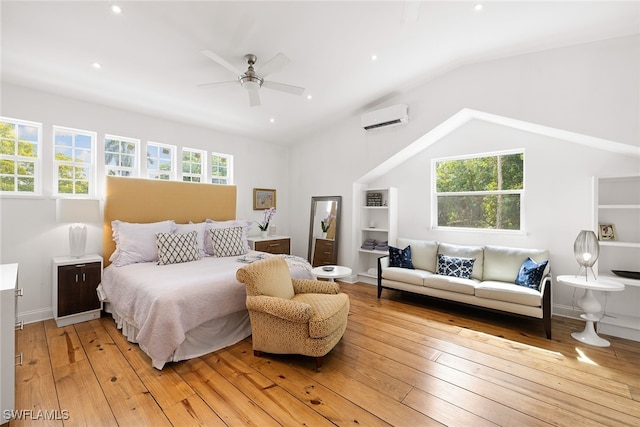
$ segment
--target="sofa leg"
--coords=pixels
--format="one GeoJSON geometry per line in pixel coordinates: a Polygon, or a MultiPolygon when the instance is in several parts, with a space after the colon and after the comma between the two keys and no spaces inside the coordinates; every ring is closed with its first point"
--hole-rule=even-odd
{"type": "Polygon", "coordinates": [[[547,339],[551,340],[552,336],[551,325],[551,320],[550,316],[544,318],[544,327],[547,339]]]}
{"type": "Polygon", "coordinates": [[[262,356],[262,352],[258,350],[253,350],[253,353],[255,357],[260,357],[262,356]]]}
{"type": "Polygon", "coordinates": [[[317,372],[321,372],[322,366],[323,357],[321,355],[320,357],[316,357],[316,370],[317,372]]]}

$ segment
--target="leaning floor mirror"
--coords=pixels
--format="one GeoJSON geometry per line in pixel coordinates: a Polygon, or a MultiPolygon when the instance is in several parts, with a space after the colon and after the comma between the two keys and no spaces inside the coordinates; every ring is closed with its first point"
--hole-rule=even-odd
{"type": "Polygon", "coordinates": [[[336,265],[338,258],[338,242],[340,221],[341,201],[341,196],[325,196],[321,197],[312,197],[311,206],[309,240],[308,259],[312,263],[313,267],[327,265],[336,265]]]}

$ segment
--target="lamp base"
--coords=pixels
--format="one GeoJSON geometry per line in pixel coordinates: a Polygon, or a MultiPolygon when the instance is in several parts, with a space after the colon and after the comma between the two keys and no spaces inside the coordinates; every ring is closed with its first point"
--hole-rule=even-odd
{"type": "Polygon", "coordinates": [[[590,266],[586,266],[582,265],[579,271],[576,275],[576,277],[580,277],[584,274],[585,281],[589,281],[589,275],[588,273],[590,269],[590,271],[594,281],[597,281],[597,277],[592,267],[590,266]]]}
{"type": "Polygon", "coordinates": [[[70,257],[81,257],[85,255],[86,242],[87,234],[87,227],[83,224],[74,224],[69,227],[69,237],[70,257]]]}

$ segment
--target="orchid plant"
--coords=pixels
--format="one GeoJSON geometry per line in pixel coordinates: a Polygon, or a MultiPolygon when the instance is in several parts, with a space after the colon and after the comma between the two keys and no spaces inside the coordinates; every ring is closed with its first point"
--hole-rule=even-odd
{"type": "Polygon", "coordinates": [[[257,222],[258,226],[261,231],[267,231],[270,222],[273,216],[276,212],[276,211],[275,207],[270,207],[272,208],[265,209],[263,213],[264,217],[262,222],[257,222]]]}
{"type": "Polygon", "coordinates": [[[335,218],[335,215],[331,214],[329,214],[325,219],[321,220],[321,224],[322,232],[327,232],[331,225],[332,220],[335,218]]]}

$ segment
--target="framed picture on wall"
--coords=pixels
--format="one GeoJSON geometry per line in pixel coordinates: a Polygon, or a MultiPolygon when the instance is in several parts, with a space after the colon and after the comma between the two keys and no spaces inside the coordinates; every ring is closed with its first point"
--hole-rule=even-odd
{"type": "Polygon", "coordinates": [[[266,189],[254,188],[253,193],[253,210],[260,210],[267,209],[272,207],[276,207],[276,189],[266,189]]]}
{"type": "Polygon", "coordinates": [[[600,224],[599,227],[599,240],[616,240],[616,237],[615,228],[613,224],[600,224]]]}

